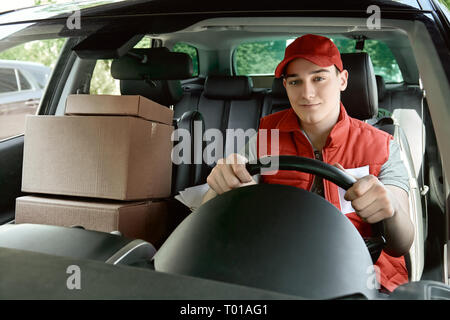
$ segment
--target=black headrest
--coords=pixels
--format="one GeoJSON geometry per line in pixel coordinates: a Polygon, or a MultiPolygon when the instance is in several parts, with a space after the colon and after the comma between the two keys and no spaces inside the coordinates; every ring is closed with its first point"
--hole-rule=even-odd
{"type": "Polygon", "coordinates": [[[274,80],[272,84],[272,89],[271,93],[273,97],[280,98],[288,98],[285,87],[284,88],[283,82],[283,78],[274,78],[274,80]]]}
{"type": "Polygon", "coordinates": [[[120,80],[120,90],[122,95],[141,95],[162,105],[167,106],[173,105],[180,101],[183,95],[183,91],[179,80],[120,80]]]}
{"type": "Polygon", "coordinates": [[[118,59],[113,60],[111,67],[111,73],[113,78],[123,80],[141,80],[145,79],[160,80],[177,80],[186,79],[192,77],[193,69],[192,61],[188,54],[175,52],[171,52],[165,47],[159,48],[137,48],[130,50],[128,54],[118,59]]]}
{"type": "Polygon", "coordinates": [[[386,92],[385,82],[383,77],[379,75],[376,75],[376,82],[377,86],[378,100],[380,101],[384,99],[386,92]]]}
{"type": "Polygon", "coordinates": [[[212,75],[207,78],[205,82],[204,89],[204,94],[207,98],[216,99],[232,100],[237,99],[249,99],[252,93],[253,85],[251,78],[246,76],[222,76],[212,75]]]}
{"type": "Polygon", "coordinates": [[[371,119],[378,113],[378,98],[376,81],[372,63],[369,55],[363,51],[358,53],[351,53],[341,54],[344,68],[349,72],[348,84],[346,90],[341,93],[341,100],[345,107],[348,114],[352,117],[362,120],[371,119]]]}

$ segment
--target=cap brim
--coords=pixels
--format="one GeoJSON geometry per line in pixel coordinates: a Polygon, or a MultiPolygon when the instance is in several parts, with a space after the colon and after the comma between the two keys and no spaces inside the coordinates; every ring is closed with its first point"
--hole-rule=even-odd
{"type": "Polygon", "coordinates": [[[275,70],[275,78],[279,78],[283,76],[283,72],[288,63],[289,63],[295,59],[300,58],[302,58],[311,62],[321,67],[328,67],[335,64],[327,57],[314,55],[298,54],[285,59],[279,63],[275,70]]]}

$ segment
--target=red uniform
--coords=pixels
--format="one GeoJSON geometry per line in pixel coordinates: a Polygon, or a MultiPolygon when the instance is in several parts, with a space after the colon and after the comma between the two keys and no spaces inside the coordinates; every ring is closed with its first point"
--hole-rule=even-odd
{"type": "MultiPolygon", "coordinates": [[[[382,166],[389,158],[389,144],[392,136],[361,121],[348,116],[341,102],[341,109],[338,121],[330,133],[322,152],[323,161],[330,164],[339,163],[345,168],[357,168],[369,165],[369,173],[378,177],[382,166]]],[[[267,146],[261,150],[267,150],[267,154],[260,153],[260,143],[266,143],[258,138],[258,157],[269,155],[293,155],[314,158],[314,149],[301,130],[298,117],[292,108],[261,118],[259,129],[267,129],[267,146]],[[270,129],[279,129],[279,154],[271,153],[270,138],[270,129]]],[[[404,258],[390,256],[383,251],[375,265],[380,268],[380,284],[389,291],[393,291],[396,287],[408,281],[408,276],[404,258]]],[[[279,171],[273,175],[262,175],[262,183],[290,185],[307,190],[311,190],[314,175],[295,171],[279,171]]],[[[326,199],[341,210],[338,188],[334,183],[324,180],[324,194],[326,199]]],[[[363,237],[371,237],[371,226],[360,218],[356,212],[345,214],[358,230],[363,237]]]]}

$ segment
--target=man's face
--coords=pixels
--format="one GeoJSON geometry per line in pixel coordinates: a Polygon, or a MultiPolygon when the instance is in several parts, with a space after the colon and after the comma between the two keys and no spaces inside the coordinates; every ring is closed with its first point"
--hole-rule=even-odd
{"type": "Polygon", "coordinates": [[[286,70],[286,76],[283,81],[285,87],[292,107],[300,119],[302,124],[309,125],[327,125],[338,120],[340,108],[340,92],[346,89],[347,84],[348,72],[344,70],[338,74],[334,65],[327,67],[321,67],[309,61],[302,58],[298,58],[289,63],[286,70]]]}

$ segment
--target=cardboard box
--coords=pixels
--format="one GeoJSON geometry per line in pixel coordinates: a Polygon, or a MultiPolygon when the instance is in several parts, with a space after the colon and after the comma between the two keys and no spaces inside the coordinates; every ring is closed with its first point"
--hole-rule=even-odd
{"type": "Polygon", "coordinates": [[[174,127],[149,121],[136,117],[122,116],[28,116],[26,123],[22,183],[22,191],[27,192],[66,195],[123,200],[133,200],[169,197],[171,190],[171,178],[172,172],[171,151],[172,147],[171,136],[174,127]]]}
{"type": "Polygon", "coordinates": [[[110,201],[106,200],[102,201],[85,199],[81,200],[70,198],[50,198],[38,196],[24,196],[16,199],[16,211],[15,224],[30,223],[63,226],[68,227],[77,226],[81,226],[86,229],[104,232],[109,232],[117,230],[121,232],[123,236],[135,239],[142,239],[152,243],[155,247],[159,247],[168,235],[168,216],[167,203],[164,201],[128,202],[110,201]]]}
{"type": "Polygon", "coordinates": [[[80,94],[78,95],[69,95],[66,101],[66,108],[65,113],[69,115],[124,115],[137,116],[145,119],[170,125],[172,125],[174,111],[167,107],[159,104],[142,96],[136,95],[116,96],[118,95],[94,95],[80,94]]]}

